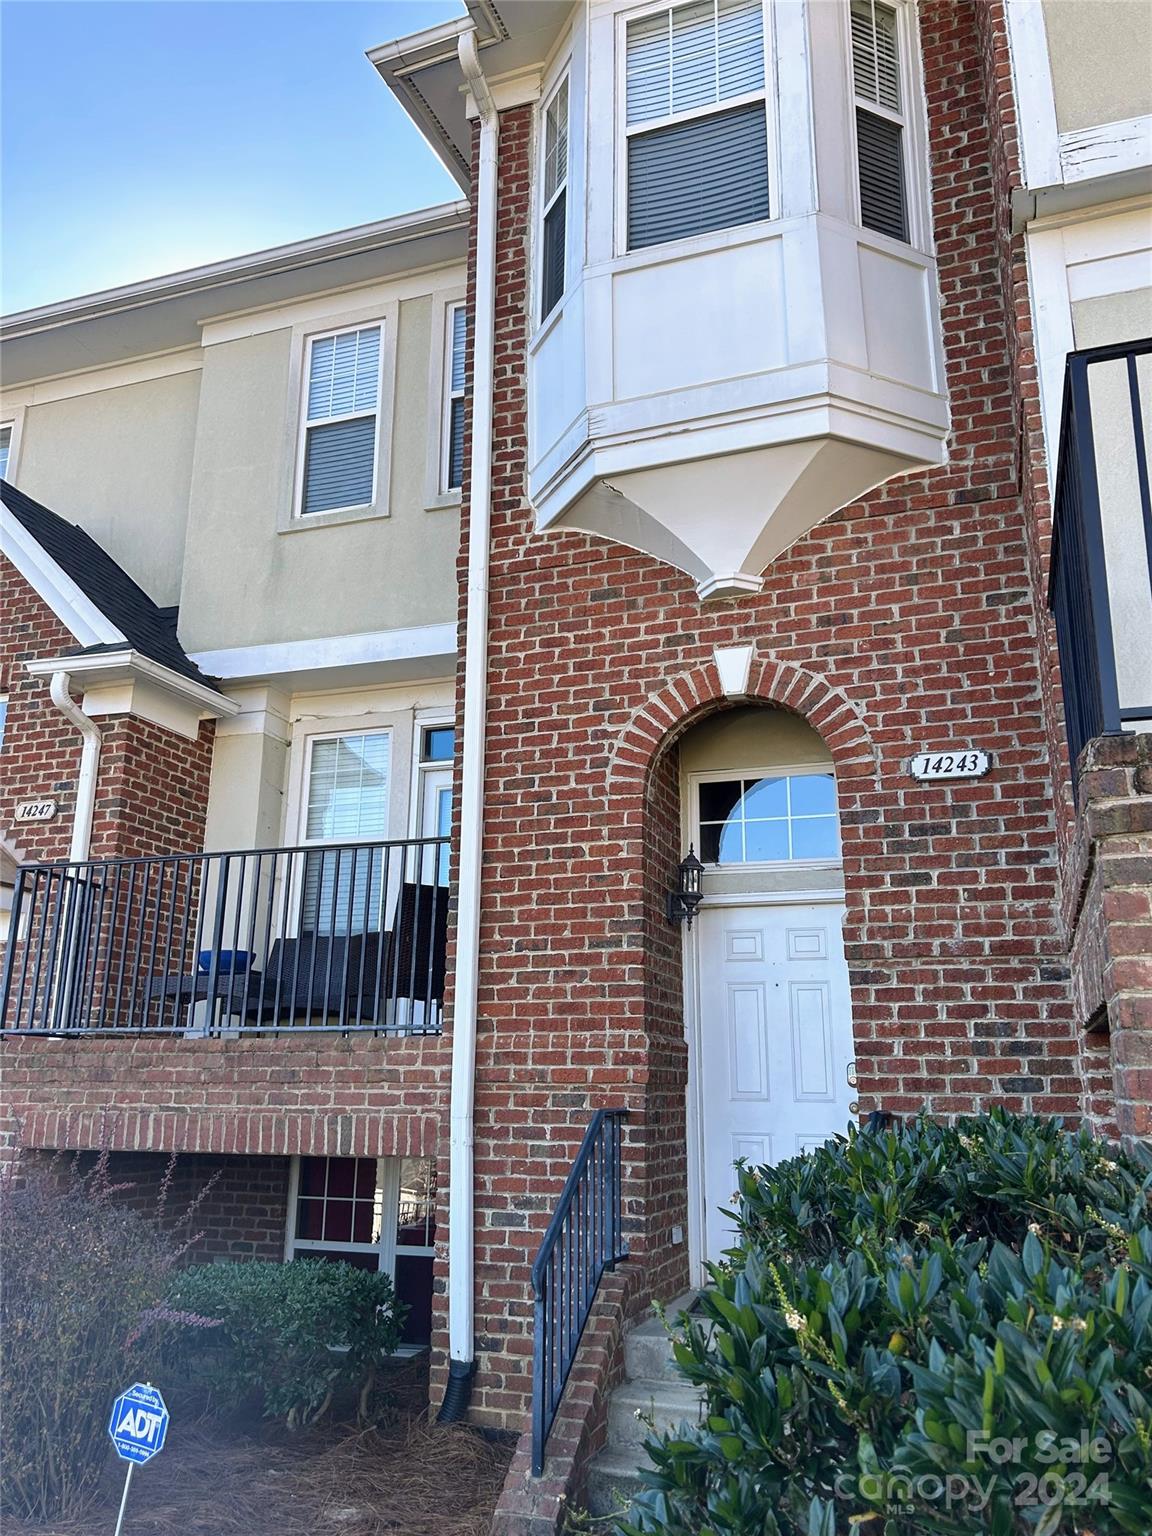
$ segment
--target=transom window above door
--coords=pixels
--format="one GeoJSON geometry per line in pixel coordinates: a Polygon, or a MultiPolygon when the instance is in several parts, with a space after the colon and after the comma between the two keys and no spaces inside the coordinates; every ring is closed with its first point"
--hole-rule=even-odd
{"type": "Polygon", "coordinates": [[[834,778],[831,773],[807,773],[757,777],[728,777],[700,782],[696,793],[700,857],[706,864],[741,864],[836,860],[841,854],[834,778]]]}

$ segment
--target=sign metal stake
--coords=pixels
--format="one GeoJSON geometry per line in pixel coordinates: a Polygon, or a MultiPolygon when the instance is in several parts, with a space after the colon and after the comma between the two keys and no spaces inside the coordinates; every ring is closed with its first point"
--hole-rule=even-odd
{"type": "Polygon", "coordinates": [[[135,1464],[129,1461],[126,1476],[114,1536],[121,1536],[127,1500],[135,1464]]]}

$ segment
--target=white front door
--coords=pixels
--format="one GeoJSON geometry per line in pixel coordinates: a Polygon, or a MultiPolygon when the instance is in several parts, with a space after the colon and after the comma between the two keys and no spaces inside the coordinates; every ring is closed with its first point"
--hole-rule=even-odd
{"type": "Polygon", "coordinates": [[[719,1212],[731,1208],[736,1182],[733,1164],[741,1158],[754,1165],[779,1163],[847,1128],[853,1091],[847,1078],[853,1055],[848,977],[842,938],[843,905],[831,903],[702,907],[696,919],[698,974],[697,1049],[702,1176],[700,1180],[704,1257],[715,1262],[732,1243],[732,1224],[719,1212]]]}

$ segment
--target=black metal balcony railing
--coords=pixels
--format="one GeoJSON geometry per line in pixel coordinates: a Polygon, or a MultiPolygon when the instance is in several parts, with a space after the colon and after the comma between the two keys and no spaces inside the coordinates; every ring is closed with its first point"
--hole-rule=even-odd
{"type": "MultiPolygon", "coordinates": [[[[1146,424],[1149,418],[1136,359],[1152,353],[1152,339],[1070,354],[1067,360],[1054,507],[1049,602],[1056,624],[1069,747],[1074,776],[1083,747],[1098,736],[1122,731],[1129,722],[1152,718],[1152,688],[1138,678],[1135,687],[1148,690],[1148,697],[1132,697],[1118,670],[1117,637],[1127,621],[1113,611],[1116,592],[1122,588],[1127,604],[1143,614],[1145,592],[1152,603],[1152,497],[1150,493],[1146,424]],[[1093,419],[1092,371],[1098,385],[1106,385],[1109,408],[1126,394],[1126,411],[1109,411],[1106,472],[1114,488],[1119,464],[1125,508],[1101,500],[1101,436],[1093,419]]],[[[1150,655],[1146,617],[1136,619],[1137,632],[1124,636],[1135,657],[1150,655]]]]}
{"type": "Polygon", "coordinates": [[[532,1281],[535,1292],[532,1433],[532,1475],[542,1475],[546,1444],[602,1274],[628,1255],[622,1232],[621,1163],[622,1127],[626,1109],[600,1109],[591,1120],[532,1267],[532,1281]]]}
{"type": "Polygon", "coordinates": [[[387,1034],[437,1033],[441,1029],[448,903],[447,838],[23,866],[17,873],[0,998],[0,1021],[5,1032],[132,1034],[157,1031],[207,1035],[304,1029],[387,1034]]]}

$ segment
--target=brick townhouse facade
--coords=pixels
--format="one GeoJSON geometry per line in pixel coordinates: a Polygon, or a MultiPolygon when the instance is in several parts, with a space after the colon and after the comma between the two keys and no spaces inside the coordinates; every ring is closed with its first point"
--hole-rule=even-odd
{"type": "MultiPolygon", "coordinates": [[[[1152,1128],[1152,733],[1137,710],[1067,742],[1069,616],[1050,595],[1054,515],[1065,562],[1072,544],[1059,488],[1080,472],[1046,416],[1065,361],[1039,331],[1032,241],[1048,238],[1023,141],[1037,142],[1021,86],[1023,34],[1006,1],[929,0],[899,8],[901,89],[883,110],[905,135],[902,236],[840,213],[813,235],[830,264],[850,228],[864,277],[892,262],[865,298],[868,355],[828,345],[826,379],[794,394],[849,393],[866,373],[877,390],[823,428],[794,428],[844,456],[780,502],[802,519],[762,567],[696,556],[775,496],[782,398],[762,413],[751,393],[697,405],[716,383],[741,387],[739,307],[719,305],[702,378],[627,387],[681,318],[627,294],[675,291],[674,261],[743,261],[741,240],[700,234],[651,263],[639,240],[594,251],[631,193],[606,191],[597,166],[626,164],[641,187],[646,121],[630,109],[615,149],[595,127],[606,80],[663,68],[642,27],[677,8],[535,5],[508,16],[477,0],[451,38],[429,32],[369,55],[469,194],[457,615],[455,801],[442,1031],[244,1029],[18,1032],[4,1040],[8,1144],[35,1150],[109,1144],[145,1178],[174,1149],[226,1169],[205,1222],[207,1252],[280,1257],[303,1159],[435,1159],[437,1214],[431,1326],[434,1401],[464,1377],[474,1422],[522,1429],[533,1402],[532,1261],[593,1113],[625,1109],[622,1207],[629,1262],[603,1285],[559,1451],[580,1463],[603,1442],[604,1393],[619,1379],[621,1333],[649,1304],[689,1291],[723,1247],[722,1207],[735,1159],[779,1160],[868,1113],[974,1115],[998,1104],[1140,1138],[1152,1128]],[[884,352],[907,310],[884,308],[884,286],[924,278],[929,298],[921,358],[884,352]],[[689,850],[703,859],[703,900],[687,924],[676,893],[689,850]],[[971,755],[969,771],[917,778],[913,758],[971,755]],[[675,538],[652,534],[657,493],[679,497],[675,538]],[[859,429],[859,454],[890,455],[884,474],[861,470],[841,444],[859,429]],[[693,459],[705,432],[749,434],[693,459]],[[635,407],[635,428],[611,440],[609,421],[635,407]],[[556,490],[601,453],[578,492],[556,490]],[[846,506],[832,489],[851,473],[859,487],[846,506]],[[920,449],[904,430],[916,395],[920,449]],[[609,267],[616,297],[590,296],[609,267]]],[[[9,565],[0,659],[9,696],[1,818],[14,854],[31,862],[66,858],[80,740],[25,665],[77,649],[52,607],[9,565]],[[15,805],[51,793],[60,817],[16,829],[15,805]]],[[[213,746],[230,717],[182,736],[127,712],[106,721],[90,857],[184,854],[204,848],[213,746]]],[[[777,67],[798,68],[783,30],[803,12],[859,65],[857,21],[879,51],[889,6],[777,8],[777,67]]],[[[785,329],[809,325],[810,272],[791,258],[758,269],[785,329]]],[[[821,52],[814,42],[810,104],[820,188],[839,187],[821,52]]],[[[776,123],[785,234],[828,214],[790,190],[817,173],[787,155],[787,116],[776,123]]],[[[1132,183],[1107,178],[1090,195],[1122,224],[1132,183]]],[[[735,264],[686,281],[745,292],[735,264]]],[[[693,110],[661,116],[651,138],[703,120],[693,110]]],[[[746,0],[719,0],[715,37],[733,12],[753,27],[746,0]]],[[[870,100],[856,76],[856,130],[864,145],[870,100]]],[[[722,131],[765,96],[744,88],[722,131]]],[[[849,304],[825,293],[828,329],[849,304]]],[[[758,289],[746,303],[749,331],[760,326],[758,289]]]]}

